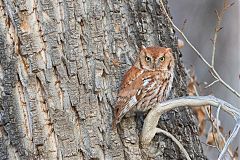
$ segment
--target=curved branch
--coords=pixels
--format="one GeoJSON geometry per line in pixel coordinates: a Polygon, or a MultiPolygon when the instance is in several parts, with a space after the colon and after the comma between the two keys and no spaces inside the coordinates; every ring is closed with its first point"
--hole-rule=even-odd
{"type": "Polygon", "coordinates": [[[155,131],[155,133],[161,133],[172,139],[178,146],[183,153],[187,159],[187,160],[191,160],[191,159],[185,148],[183,146],[180,141],[179,141],[170,133],[166,131],[159,128],[156,128],[155,131]]]}
{"type": "MultiPolygon", "coordinates": [[[[187,97],[183,97],[169,100],[161,103],[151,110],[150,111],[144,121],[144,123],[141,138],[141,144],[144,146],[149,145],[156,133],[156,128],[160,117],[163,113],[175,108],[180,107],[188,106],[191,107],[198,107],[204,105],[210,105],[216,107],[222,106],[221,107],[221,109],[230,114],[235,120],[239,122],[240,116],[240,109],[239,109],[224,101],[213,96],[189,96],[187,97]]],[[[238,126],[236,130],[235,128],[235,132],[232,132],[230,136],[231,138],[228,139],[228,143],[226,143],[224,148],[227,148],[228,146],[236,135],[236,132],[238,132],[238,126]]],[[[225,153],[221,153],[222,156],[225,153]]],[[[239,125],[238,122],[237,125],[239,125]]]]}

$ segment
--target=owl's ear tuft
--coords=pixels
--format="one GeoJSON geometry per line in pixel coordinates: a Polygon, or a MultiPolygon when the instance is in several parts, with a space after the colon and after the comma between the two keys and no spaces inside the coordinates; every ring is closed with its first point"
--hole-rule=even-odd
{"type": "Polygon", "coordinates": [[[166,48],[167,53],[168,52],[172,52],[172,49],[170,48],[166,48]]]}

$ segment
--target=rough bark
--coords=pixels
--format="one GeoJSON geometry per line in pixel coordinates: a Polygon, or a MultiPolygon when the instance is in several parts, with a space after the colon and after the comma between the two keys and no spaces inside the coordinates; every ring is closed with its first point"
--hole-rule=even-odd
{"type": "MultiPolygon", "coordinates": [[[[177,40],[172,27],[168,22],[161,9],[158,0],[142,1],[117,1],[103,0],[99,1],[91,0],[1,0],[0,6],[0,89],[2,93],[0,97],[0,116],[1,120],[0,133],[0,159],[120,159],[184,159],[177,146],[168,138],[163,135],[157,135],[148,150],[142,150],[139,141],[143,116],[124,118],[117,131],[113,131],[111,127],[112,119],[112,112],[118,89],[123,73],[130,67],[141,45],[158,45],[172,48],[176,59],[176,74],[172,93],[172,97],[186,95],[186,76],[180,58],[180,53],[177,47],[177,40]]],[[[189,109],[177,109],[169,112],[162,117],[159,124],[161,128],[169,131],[179,139],[187,150],[192,159],[205,159],[203,155],[201,145],[199,141],[193,115],[189,109]]]]}

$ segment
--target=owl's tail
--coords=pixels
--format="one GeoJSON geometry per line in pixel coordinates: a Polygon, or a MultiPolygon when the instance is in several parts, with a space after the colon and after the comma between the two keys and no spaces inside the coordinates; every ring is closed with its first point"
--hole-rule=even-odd
{"type": "Polygon", "coordinates": [[[131,97],[129,101],[126,102],[126,99],[122,98],[123,99],[118,99],[118,100],[116,104],[117,104],[114,111],[114,119],[112,124],[112,128],[115,129],[117,124],[119,123],[126,113],[130,111],[133,107],[134,106],[135,106],[138,101],[137,102],[136,96],[132,96],[134,97],[131,97]]]}

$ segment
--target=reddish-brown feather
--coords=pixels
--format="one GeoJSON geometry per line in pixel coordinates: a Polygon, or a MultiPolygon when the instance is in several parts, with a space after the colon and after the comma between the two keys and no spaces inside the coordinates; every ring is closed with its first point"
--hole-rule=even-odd
{"type": "Polygon", "coordinates": [[[113,127],[114,129],[119,120],[122,110],[126,104],[130,99],[132,96],[136,95],[137,92],[143,83],[144,82],[140,80],[139,76],[141,76],[142,72],[142,71],[134,66],[132,66],[125,74],[123,78],[122,83],[120,87],[120,90],[118,94],[118,97],[115,108],[115,112],[114,114],[115,116],[113,122],[113,127]]]}
{"type": "Polygon", "coordinates": [[[120,87],[120,90],[118,96],[123,97],[130,97],[136,94],[137,91],[143,83],[143,82],[140,78],[139,80],[140,75],[141,77],[142,71],[134,66],[132,66],[125,74],[123,78],[122,83],[120,87]]]}
{"type": "Polygon", "coordinates": [[[113,128],[115,128],[117,123],[119,123],[121,119],[128,111],[132,110],[135,105],[135,110],[145,111],[151,108],[155,104],[163,100],[167,97],[172,85],[173,75],[174,60],[170,48],[154,47],[149,47],[142,50],[144,50],[151,54],[151,56],[155,59],[159,58],[159,56],[166,55],[164,54],[169,53],[167,62],[163,63],[165,70],[163,68],[147,70],[139,67],[140,62],[136,62],[135,65],[130,68],[125,74],[122,81],[118,95],[117,101],[115,106],[115,110],[113,124],[113,128]],[[145,84],[146,80],[148,82],[145,84]]]}
{"type": "MultiPolygon", "coordinates": [[[[160,76],[159,71],[147,71],[143,72],[139,69],[134,66],[132,66],[124,76],[120,89],[118,96],[118,98],[116,104],[114,124],[117,122],[115,121],[119,121],[123,113],[124,115],[125,113],[126,112],[122,113],[123,109],[125,109],[126,105],[130,100],[132,97],[136,96],[136,100],[140,102],[142,102],[140,100],[145,96],[151,94],[151,93],[152,92],[148,91],[148,87],[154,82],[159,82],[155,84],[158,85],[160,85],[160,76]],[[145,88],[143,85],[144,81],[143,80],[146,79],[150,79],[149,83],[145,88]],[[137,94],[138,90],[139,91],[143,91],[138,95],[137,94]],[[159,79],[157,80],[155,76],[158,75],[159,79]]],[[[144,108],[140,109],[142,107],[138,105],[139,107],[135,108],[138,110],[144,110],[144,108]]],[[[154,90],[154,86],[153,89],[151,90],[154,90]]]]}

